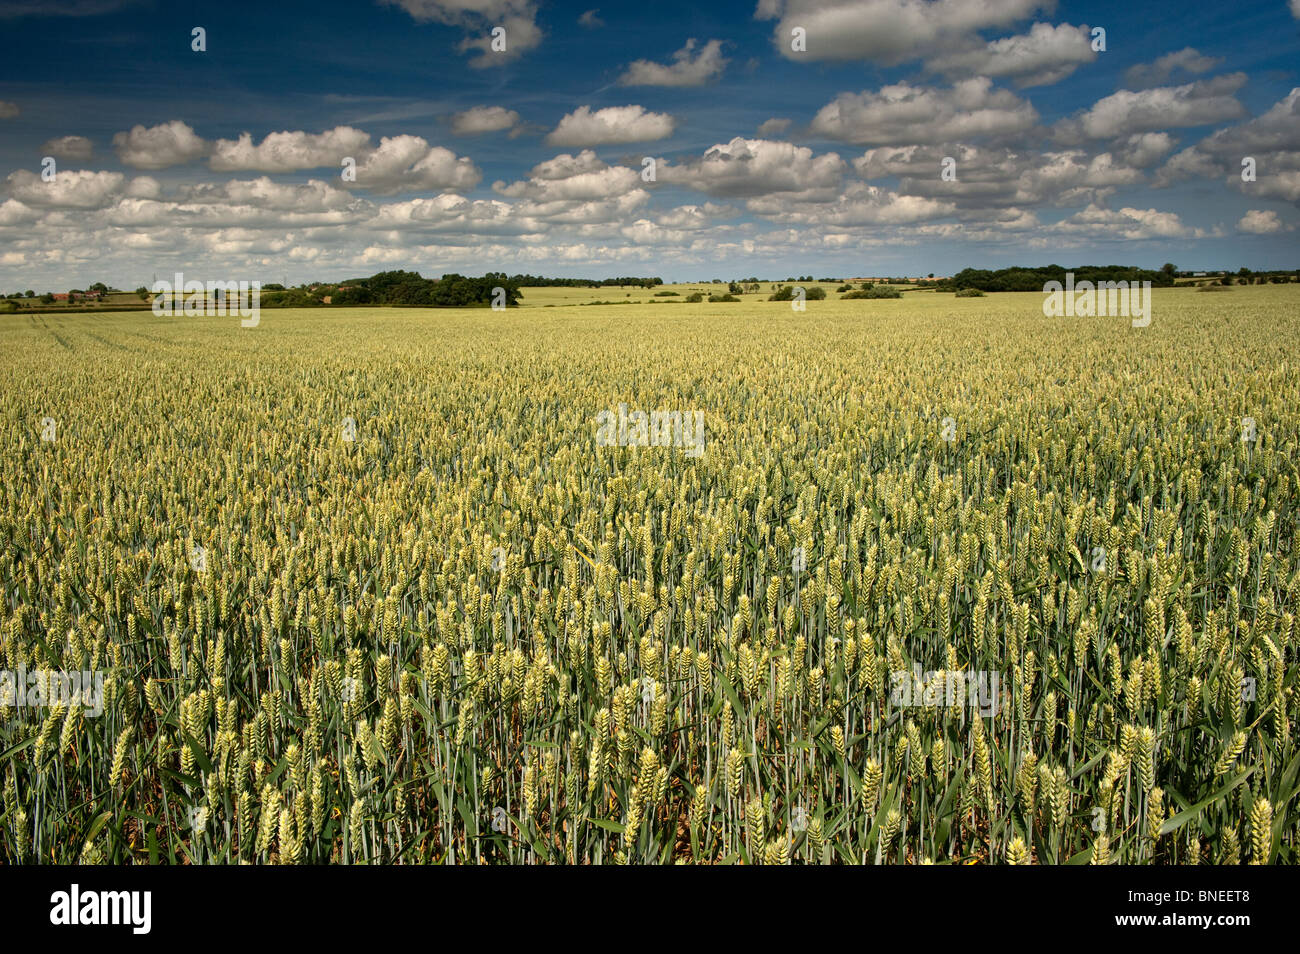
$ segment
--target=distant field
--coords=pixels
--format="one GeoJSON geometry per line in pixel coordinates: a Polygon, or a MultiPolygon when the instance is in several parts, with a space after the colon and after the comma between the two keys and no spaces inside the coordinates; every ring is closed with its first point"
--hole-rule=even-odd
{"type": "Polygon", "coordinates": [[[233,318],[157,318],[151,312],[0,317],[0,671],[102,672],[100,706],[0,703],[0,862],[516,862],[1221,863],[1298,861],[1300,519],[1300,285],[1156,290],[1149,328],[1118,318],[1044,319],[1036,293],[965,299],[926,291],[880,300],[776,303],[763,291],[735,304],[647,305],[656,289],[526,289],[522,309],[267,309],[254,329],[233,318]],[[703,452],[668,428],[652,446],[627,446],[637,429],[600,431],[621,407],[703,420],[703,452]],[[632,296],[634,306],[583,306],[632,296]]]}
{"type": "MultiPolygon", "coordinates": [[[[695,291],[706,296],[728,294],[728,284],[695,283],[662,285],[649,289],[630,286],[604,286],[596,288],[566,287],[524,287],[520,307],[557,307],[563,305],[588,305],[599,302],[661,303],[667,301],[681,301],[695,291]],[[677,296],[657,296],[656,292],[677,291],[677,296]]],[[[21,308],[34,310],[38,313],[74,313],[107,309],[148,310],[150,305],[133,292],[113,292],[91,305],[73,304],[61,301],[46,305],[35,299],[15,299],[21,308]]],[[[745,293],[737,296],[746,301],[766,301],[774,285],[797,284],[809,289],[819,286],[825,288],[828,299],[837,297],[836,290],[843,283],[793,282],[762,282],[760,293],[745,293]]],[[[904,290],[920,291],[915,286],[899,285],[904,290]]],[[[335,306],[320,306],[336,310],[335,306]]]]}
{"type": "MultiPolygon", "coordinates": [[[[636,287],[603,286],[598,288],[544,287],[523,287],[520,307],[538,307],[625,301],[642,303],[683,301],[690,294],[698,292],[706,296],[728,294],[728,284],[701,283],[667,284],[647,289],[636,287]],[[668,291],[679,292],[677,297],[656,297],[656,293],[668,291]]],[[[828,299],[837,298],[836,290],[844,283],[792,282],[762,282],[760,293],[744,293],[736,296],[747,302],[766,301],[773,290],[772,285],[800,285],[806,289],[821,287],[825,289],[828,299]]],[[[914,286],[896,286],[918,290],[914,286]]],[[[783,307],[790,308],[788,301],[783,307]]],[[[734,308],[737,303],[728,303],[734,308]]]]}

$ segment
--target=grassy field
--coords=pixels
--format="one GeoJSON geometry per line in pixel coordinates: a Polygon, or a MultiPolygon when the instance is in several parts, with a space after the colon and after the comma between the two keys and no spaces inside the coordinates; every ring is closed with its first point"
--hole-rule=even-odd
{"type": "Polygon", "coordinates": [[[0,317],[0,670],[103,673],[98,705],[21,698],[0,704],[0,862],[343,863],[1294,863],[1300,783],[1296,632],[1300,285],[1156,290],[1149,328],[1118,318],[1044,319],[1037,293],[966,299],[923,291],[892,300],[766,303],[767,287],[740,304],[581,306],[583,300],[651,299],[639,289],[528,289],[520,310],[265,310],[256,329],[233,318],[156,318],[152,313],[0,317]],[[704,449],[598,440],[602,412],[703,414],[704,449]],[[912,691],[915,671],[941,675],[912,691]]]}

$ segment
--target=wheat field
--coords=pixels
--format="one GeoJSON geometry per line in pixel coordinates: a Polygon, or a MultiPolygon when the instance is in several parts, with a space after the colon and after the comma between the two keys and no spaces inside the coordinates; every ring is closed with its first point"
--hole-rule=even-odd
{"type": "Polygon", "coordinates": [[[907,293],[900,301],[763,302],[590,306],[527,290],[519,310],[267,309],[254,329],[234,318],[44,315],[0,320],[0,670],[103,673],[100,703],[0,701],[0,861],[7,863],[1025,863],[1230,864],[1295,862],[1300,824],[1297,671],[1300,289],[1259,285],[1211,295],[1157,288],[1149,328],[1118,318],[1044,319],[1039,295],[907,293]],[[598,442],[598,415],[620,408],[703,414],[703,450],[598,442]],[[979,684],[979,698],[914,686],[916,671],[947,685],[979,684]]]}

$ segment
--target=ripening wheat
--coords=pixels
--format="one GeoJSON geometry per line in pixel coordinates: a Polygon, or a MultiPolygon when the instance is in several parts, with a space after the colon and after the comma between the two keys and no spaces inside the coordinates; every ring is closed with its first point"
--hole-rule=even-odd
{"type": "Polygon", "coordinates": [[[0,714],[0,862],[562,863],[1272,863],[1296,861],[1300,694],[1296,694],[1300,382],[1297,293],[1284,285],[1213,297],[1158,291],[1153,325],[1139,332],[1120,320],[1047,321],[1033,295],[813,303],[804,315],[772,302],[729,313],[670,307],[493,312],[270,312],[250,331],[217,319],[49,318],[50,331],[15,318],[0,326],[0,670],[102,671],[102,714],[75,705],[5,704],[0,714]],[[671,447],[597,446],[595,415],[622,402],[634,408],[704,410],[708,445],[698,459],[671,447]],[[963,696],[895,700],[900,673],[995,675],[983,708],[963,696]],[[44,417],[58,420],[57,439],[42,439],[44,417]]]}

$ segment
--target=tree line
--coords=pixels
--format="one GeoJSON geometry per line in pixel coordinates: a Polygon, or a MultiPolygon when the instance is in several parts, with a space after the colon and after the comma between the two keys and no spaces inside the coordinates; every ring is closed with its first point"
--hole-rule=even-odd
{"type": "Polygon", "coordinates": [[[1172,286],[1177,273],[1175,266],[1168,264],[1158,271],[1118,265],[1065,267],[1053,264],[1039,267],[1016,266],[995,270],[967,268],[954,275],[946,284],[955,289],[974,288],[984,291],[1042,291],[1045,284],[1050,281],[1065,283],[1067,271],[1073,273],[1075,284],[1085,281],[1094,282],[1150,282],[1154,288],[1172,286]]]}
{"type": "Polygon", "coordinates": [[[592,288],[613,286],[622,287],[628,286],[633,287],[650,288],[664,284],[662,277],[646,277],[626,276],[602,279],[572,278],[552,278],[523,274],[510,276],[510,281],[521,287],[587,287],[592,288]]]}
{"type": "Polygon", "coordinates": [[[501,303],[507,306],[516,306],[521,296],[518,282],[501,272],[490,272],[481,277],[469,277],[454,273],[443,274],[439,279],[428,279],[413,271],[394,270],[378,273],[367,278],[350,279],[337,285],[302,286],[285,289],[281,286],[264,287],[261,302],[262,307],[308,307],[324,304],[323,298],[328,297],[331,305],[398,305],[436,307],[460,307],[501,303]]]}

